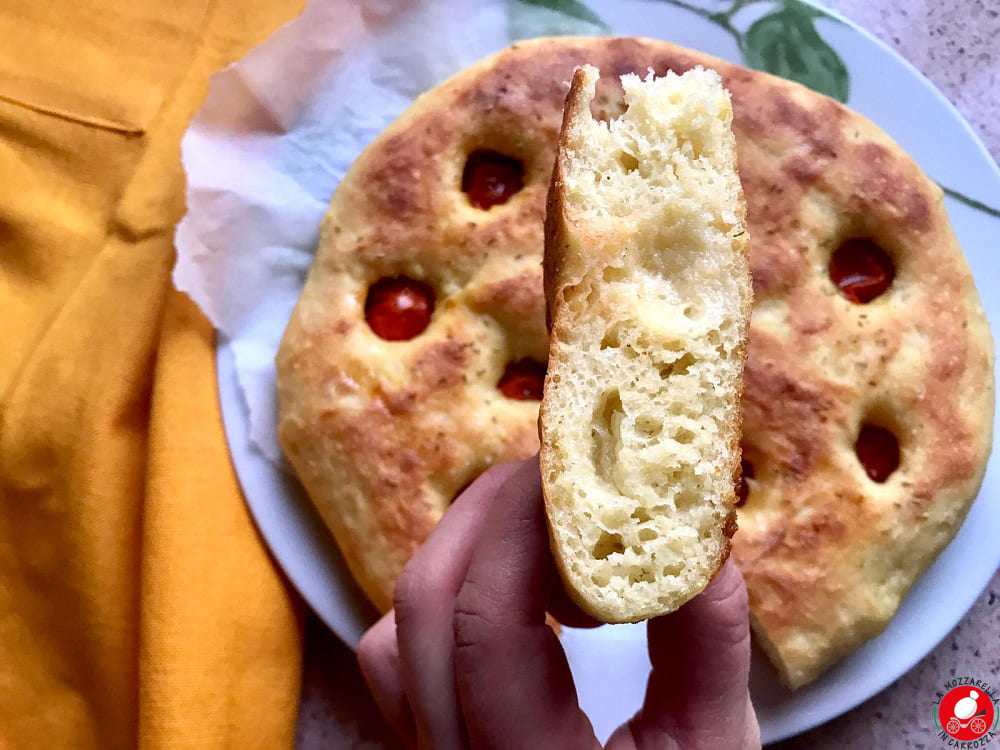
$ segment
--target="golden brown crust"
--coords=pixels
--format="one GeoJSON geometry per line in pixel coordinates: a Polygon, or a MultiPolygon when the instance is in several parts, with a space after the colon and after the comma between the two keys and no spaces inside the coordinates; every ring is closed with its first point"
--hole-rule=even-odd
{"type": "Polygon", "coordinates": [[[379,608],[389,607],[394,578],[461,486],[494,461],[530,455],[537,446],[535,403],[500,399],[494,387],[504,362],[526,355],[544,359],[547,349],[541,271],[545,204],[567,82],[576,66],[590,62],[607,78],[629,72],[681,72],[697,64],[717,69],[732,95],[741,177],[746,195],[755,295],[744,401],[744,447],[756,473],[732,548],[747,581],[755,630],[789,684],[802,684],[884,626],[911,585],[955,532],[977,492],[990,448],[993,405],[992,340],[966,263],[950,228],[939,191],[885,134],[846,107],[794,84],[661,42],[635,39],[561,38],[522,43],[481,62],[425,95],[362,154],[339,187],[324,225],[319,253],[279,354],[280,432],[286,453],[335,535],[356,577],[379,608]],[[427,279],[439,293],[432,327],[412,342],[386,343],[372,336],[363,317],[364,289],[381,276],[403,273],[427,279]],[[894,259],[898,275],[889,292],[867,305],[850,304],[832,285],[825,270],[833,248],[847,236],[873,236],[894,259]],[[508,204],[480,213],[464,203],[459,187],[465,153],[484,145],[525,159],[525,188],[508,204]],[[899,438],[903,462],[884,485],[868,480],[852,448],[861,420],[870,418],[892,429],[899,438]]]}
{"type": "MultiPolygon", "coordinates": [[[[732,550],[732,541],[738,529],[738,517],[736,505],[738,488],[742,472],[740,464],[743,414],[741,410],[731,424],[731,429],[728,440],[734,459],[731,468],[733,483],[732,505],[724,529],[724,535],[728,543],[711,578],[714,578],[729,557],[732,550]]],[[[745,258],[749,259],[751,245],[745,195],[741,187],[738,203],[738,217],[740,222],[748,228],[746,233],[734,241],[735,247],[745,258]]],[[[749,329],[736,356],[741,362],[744,370],[748,354],[749,329]]],[[[745,299],[745,307],[742,311],[742,319],[750,321],[753,295],[751,286],[751,292],[745,299]]],[[[737,402],[742,402],[745,382],[742,378],[738,384],[737,402]]],[[[749,279],[752,285],[752,272],[749,279]]]]}
{"type": "MultiPolygon", "coordinates": [[[[568,130],[570,124],[584,105],[583,88],[585,84],[584,70],[576,69],[573,74],[563,111],[552,175],[547,195],[544,228],[543,267],[544,291],[546,303],[546,323],[549,333],[549,356],[557,342],[550,335],[556,325],[563,326],[564,307],[557,303],[557,298],[568,284],[569,273],[565,267],[568,254],[569,232],[563,188],[563,161],[559,156],[567,148],[568,130]]],[[[575,587],[571,586],[565,588],[572,601],[584,612],[590,610],[590,604],[575,587]]],[[[570,581],[570,572],[567,567],[567,560],[559,554],[554,554],[553,558],[561,580],[570,581]]],[[[539,457],[540,475],[544,477],[552,470],[547,452],[540,450],[539,457]]],[[[546,419],[546,402],[544,393],[537,420],[540,444],[542,437],[542,424],[546,419]]],[[[559,547],[551,523],[547,523],[550,547],[554,551],[559,547]]],[[[552,504],[552,499],[546,491],[546,484],[543,480],[542,487],[546,505],[552,504]]],[[[576,283],[581,278],[583,274],[576,274],[576,283]]],[[[548,379],[545,387],[549,388],[548,379]]]]}
{"type": "Polygon", "coordinates": [[[550,332],[552,328],[552,315],[563,307],[558,298],[564,288],[579,283],[586,269],[568,269],[568,259],[572,257],[567,251],[570,233],[563,190],[563,159],[559,157],[567,148],[569,126],[580,115],[582,110],[589,106],[584,94],[586,83],[584,70],[576,69],[566,99],[557,145],[552,177],[547,195],[545,218],[545,242],[543,252],[543,271],[547,321],[550,332]]]}

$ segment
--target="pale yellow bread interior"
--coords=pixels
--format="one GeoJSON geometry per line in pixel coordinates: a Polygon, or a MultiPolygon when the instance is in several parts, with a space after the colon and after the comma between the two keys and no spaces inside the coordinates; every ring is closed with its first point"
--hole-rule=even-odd
{"type": "Polygon", "coordinates": [[[740,398],[751,299],[745,209],[737,168],[730,99],[717,73],[700,68],[663,77],[628,75],[621,78],[627,110],[608,123],[594,118],[590,109],[599,73],[587,65],[577,71],[569,93],[548,206],[545,273],[552,328],[548,373],[541,411],[542,476],[553,549],[569,592],[586,611],[608,622],[636,621],[675,610],[705,587],[728,556],[735,524],[734,483],[739,464],[740,398]]]}

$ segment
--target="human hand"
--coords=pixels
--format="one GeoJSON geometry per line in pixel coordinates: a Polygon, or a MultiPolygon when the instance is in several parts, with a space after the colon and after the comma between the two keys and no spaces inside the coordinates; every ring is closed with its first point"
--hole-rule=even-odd
{"type": "MultiPolygon", "coordinates": [[[[566,598],[550,555],[537,459],[494,467],[474,482],[455,502],[400,576],[395,589],[395,607],[363,635],[358,654],[361,669],[383,714],[408,747],[437,750],[457,748],[600,748],[589,720],[579,708],[575,688],[558,636],[545,623],[546,609],[567,625],[594,624],[566,598]]],[[[649,652],[652,668],[642,709],[612,735],[607,750],[740,750],[760,747],[759,730],[748,692],[750,649],[746,591],[739,570],[730,560],[703,593],[674,613],[648,621],[649,652]]]]}

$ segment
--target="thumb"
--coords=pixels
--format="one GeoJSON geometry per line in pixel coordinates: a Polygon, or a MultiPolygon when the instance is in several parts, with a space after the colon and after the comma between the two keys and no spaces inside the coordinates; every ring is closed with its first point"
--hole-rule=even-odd
{"type": "Polygon", "coordinates": [[[693,750],[697,748],[760,748],[759,729],[749,696],[750,637],[747,594],[741,573],[730,559],[703,592],[674,613],[648,621],[649,654],[653,670],[649,679],[643,707],[627,726],[617,732],[607,746],[618,750],[629,748],[676,747],[693,750]]]}

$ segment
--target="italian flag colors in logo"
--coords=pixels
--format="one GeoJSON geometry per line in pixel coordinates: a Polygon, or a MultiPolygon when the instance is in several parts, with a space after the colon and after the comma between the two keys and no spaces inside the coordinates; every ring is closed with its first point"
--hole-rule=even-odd
{"type": "Polygon", "coordinates": [[[951,688],[942,698],[935,711],[935,726],[951,738],[961,741],[972,741],[982,738],[989,730],[996,731],[999,718],[995,705],[988,693],[983,689],[968,685],[951,688]]]}

